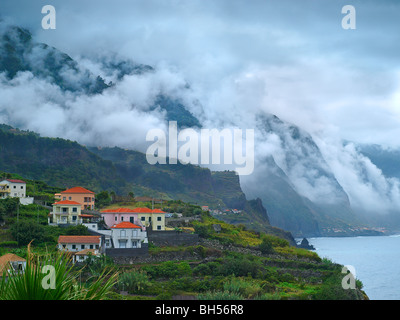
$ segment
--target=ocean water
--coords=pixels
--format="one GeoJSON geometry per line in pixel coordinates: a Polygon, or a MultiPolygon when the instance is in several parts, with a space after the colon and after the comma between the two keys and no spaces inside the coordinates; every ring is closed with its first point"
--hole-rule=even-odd
{"type": "Polygon", "coordinates": [[[323,258],[325,257],[334,262],[344,265],[349,265],[354,267],[356,278],[362,282],[364,286],[363,289],[371,300],[400,300],[400,235],[394,235],[390,236],[362,237],[318,238],[309,238],[308,240],[315,248],[319,256],[323,258]]]}

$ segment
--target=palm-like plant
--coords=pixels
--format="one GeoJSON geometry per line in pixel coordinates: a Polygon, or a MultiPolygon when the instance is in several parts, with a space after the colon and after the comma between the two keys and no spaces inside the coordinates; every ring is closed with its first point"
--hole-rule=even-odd
{"type": "Polygon", "coordinates": [[[4,270],[0,285],[0,300],[96,300],[105,299],[118,279],[118,274],[111,269],[106,269],[95,279],[82,285],[79,280],[82,269],[76,270],[70,262],[70,257],[68,253],[60,252],[38,256],[31,253],[28,245],[28,255],[24,272],[16,272],[11,267],[8,274],[4,270]]]}

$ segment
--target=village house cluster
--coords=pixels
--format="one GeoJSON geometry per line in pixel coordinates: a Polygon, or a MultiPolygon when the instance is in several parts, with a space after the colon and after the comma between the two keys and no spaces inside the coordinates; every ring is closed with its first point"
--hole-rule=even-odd
{"type": "Polygon", "coordinates": [[[93,236],[60,236],[58,240],[58,248],[73,253],[73,258],[74,262],[80,262],[85,260],[89,255],[98,256],[106,253],[107,249],[128,249],[132,255],[136,254],[131,250],[143,248],[143,244],[148,244],[147,230],[158,231],[165,231],[165,212],[159,209],[139,208],[132,209],[126,208],[107,209],[99,212],[95,211],[95,193],[82,187],[75,187],[54,195],[58,201],[53,204],[53,208],[48,217],[48,224],[63,227],[73,225],[85,225],[93,236]]]}
{"type": "MultiPolygon", "coordinates": [[[[52,204],[52,208],[48,215],[48,225],[64,228],[63,227],[83,225],[87,227],[90,235],[59,235],[57,249],[69,252],[74,263],[83,262],[90,256],[97,257],[103,255],[130,257],[134,257],[148,252],[149,232],[160,234],[164,232],[164,236],[175,236],[169,233],[176,233],[173,229],[166,227],[166,218],[170,215],[159,209],[152,209],[145,207],[133,208],[116,208],[99,211],[95,210],[96,197],[94,192],[78,186],[63,191],[54,195],[56,201],[52,204]]],[[[18,197],[21,204],[33,203],[34,199],[26,202],[26,184],[23,180],[7,179],[0,182],[0,198],[18,197]]],[[[26,260],[15,255],[7,254],[0,258],[0,269],[4,269],[17,271],[25,268],[26,260]]]]}

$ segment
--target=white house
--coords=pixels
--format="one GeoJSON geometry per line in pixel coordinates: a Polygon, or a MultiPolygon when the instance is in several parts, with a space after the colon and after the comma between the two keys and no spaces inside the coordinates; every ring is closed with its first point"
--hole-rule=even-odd
{"type": "Polygon", "coordinates": [[[24,271],[26,267],[26,260],[16,255],[11,253],[8,253],[0,257],[0,279],[4,273],[7,277],[11,273],[15,273],[24,272],[24,271]]]}
{"type": "Polygon", "coordinates": [[[15,197],[21,198],[25,198],[26,196],[26,182],[16,179],[6,179],[0,182],[0,198],[15,197]]]}
{"type": "Polygon", "coordinates": [[[32,197],[27,197],[26,194],[26,184],[24,181],[16,179],[7,179],[0,182],[0,199],[8,198],[9,197],[18,197],[22,205],[26,205],[33,204],[34,202],[34,198],[32,197]]]}
{"type": "Polygon", "coordinates": [[[94,256],[99,256],[105,252],[105,244],[101,235],[97,236],[67,236],[59,236],[58,243],[58,249],[60,250],[67,251],[73,253],[73,262],[80,262],[85,260],[90,254],[94,256]]]}
{"type": "Polygon", "coordinates": [[[111,238],[115,248],[141,248],[142,243],[148,243],[147,232],[140,227],[130,222],[125,221],[111,227],[111,238]]]}

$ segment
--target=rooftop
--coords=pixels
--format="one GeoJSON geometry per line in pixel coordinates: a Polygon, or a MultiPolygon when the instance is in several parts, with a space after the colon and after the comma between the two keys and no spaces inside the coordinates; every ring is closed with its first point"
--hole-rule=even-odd
{"type": "Polygon", "coordinates": [[[62,243],[85,244],[99,244],[101,236],[59,236],[58,243],[62,243]]]}
{"type": "Polygon", "coordinates": [[[26,182],[18,179],[6,179],[3,181],[6,181],[14,183],[21,183],[26,184],[26,182]]]}
{"type": "Polygon", "coordinates": [[[88,193],[93,194],[95,193],[91,191],[82,187],[74,187],[72,188],[71,188],[61,192],[63,194],[69,194],[73,193],[80,194],[86,194],[88,193]]]}
{"type": "Polygon", "coordinates": [[[130,222],[122,222],[118,224],[111,227],[111,228],[124,229],[134,229],[138,228],[141,229],[140,227],[130,222]]]}
{"type": "Polygon", "coordinates": [[[68,200],[61,200],[63,201],[59,201],[53,204],[54,205],[76,205],[81,206],[81,204],[77,202],[68,200]]]}
{"type": "Polygon", "coordinates": [[[130,209],[128,208],[124,208],[110,209],[102,210],[101,213],[165,213],[165,212],[159,209],[153,209],[153,210],[146,207],[141,207],[139,208],[130,209]]]}
{"type": "Polygon", "coordinates": [[[11,253],[8,253],[0,257],[0,276],[2,275],[4,270],[9,262],[25,262],[26,260],[16,255],[11,253]]]}

